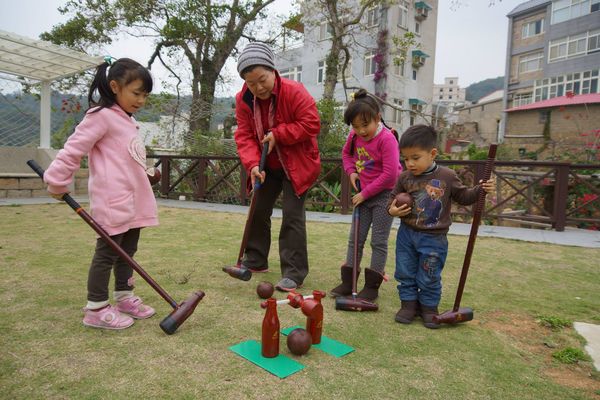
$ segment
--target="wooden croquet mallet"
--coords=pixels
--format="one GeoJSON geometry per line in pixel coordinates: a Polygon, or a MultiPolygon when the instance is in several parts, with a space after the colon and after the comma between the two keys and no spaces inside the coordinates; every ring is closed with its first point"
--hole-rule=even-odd
{"type": "MultiPolygon", "coordinates": [[[[466,281],[473,251],[485,203],[486,191],[481,187],[478,198],[474,208],[473,216],[470,233],[462,269],[453,309],[433,317],[433,322],[438,323],[444,323],[451,324],[469,321],[473,319],[473,309],[468,307],[461,308],[460,304],[466,281]]],[[[491,144],[489,148],[488,155],[485,165],[483,175],[483,181],[490,180],[496,154],[497,144],[491,144]]]]}

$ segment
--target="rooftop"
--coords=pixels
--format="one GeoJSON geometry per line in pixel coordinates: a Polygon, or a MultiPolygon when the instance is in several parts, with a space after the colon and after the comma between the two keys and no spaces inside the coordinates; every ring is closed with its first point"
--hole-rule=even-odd
{"type": "Polygon", "coordinates": [[[521,111],[556,107],[600,103],[600,92],[595,94],[571,95],[567,95],[537,102],[520,106],[505,110],[507,112],[521,111]]]}
{"type": "Polygon", "coordinates": [[[531,0],[520,4],[511,11],[506,17],[512,17],[517,15],[546,5],[552,2],[548,0],[531,0]]]}

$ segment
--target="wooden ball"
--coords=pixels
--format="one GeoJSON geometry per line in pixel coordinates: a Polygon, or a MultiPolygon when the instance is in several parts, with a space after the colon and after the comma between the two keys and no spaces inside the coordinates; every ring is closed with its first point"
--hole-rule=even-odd
{"type": "Polygon", "coordinates": [[[156,168],[152,168],[153,170],[153,175],[147,174],[149,181],[151,185],[152,186],[160,182],[161,176],[160,170],[159,170],[156,168]]]}
{"type": "Polygon", "coordinates": [[[310,334],[306,330],[301,328],[297,328],[288,334],[287,339],[287,346],[291,353],[297,355],[302,355],[306,354],[309,350],[312,344],[312,338],[310,334]]]}
{"type": "Polygon", "coordinates": [[[395,197],[395,203],[396,207],[400,207],[405,204],[409,207],[412,207],[413,203],[413,200],[409,193],[403,192],[402,193],[398,193],[395,197]]]}
{"type": "Polygon", "coordinates": [[[274,291],[274,287],[272,283],[263,281],[258,284],[256,290],[258,296],[263,299],[267,299],[271,297],[273,295],[274,291]]]}

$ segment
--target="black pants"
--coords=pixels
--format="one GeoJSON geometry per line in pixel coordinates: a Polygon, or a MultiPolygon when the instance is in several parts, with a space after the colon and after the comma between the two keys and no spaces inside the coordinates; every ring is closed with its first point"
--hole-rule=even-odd
{"type": "Polygon", "coordinates": [[[279,252],[282,276],[293,280],[298,284],[302,284],[309,271],[307,251],[306,222],[304,204],[306,197],[306,192],[299,197],[295,194],[291,183],[283,170],[271,170],[267,169],[265,182],[256,193],[256,207],[250,230],[248,242],[246,246],[243,264],[251,268],[268,268],[268,258],[271,242],[271,218],[274,205],[280,193],[283,192],[282,213],[283,218],[279,238],[279,252]]]}
{"type": "MultiPolygon", "coordinates": [[[[114,268],[115,280],[115,291],[126,291],[133,290],[133,286],[129,286],[128,282],[133,274],[133,269],[123,260],[118,255],[102,238],[97,238],[96,248],[88,274],[88,301],[99,302],[109,300],[109,292],[108,288],[111,270],[114,268]]],[[[135,228],[121,234],[110,236],[116,243],[120,245],[127,254],[132,257],[136,253],[138,242],[140,235],[140,228],[135,228]]]]}

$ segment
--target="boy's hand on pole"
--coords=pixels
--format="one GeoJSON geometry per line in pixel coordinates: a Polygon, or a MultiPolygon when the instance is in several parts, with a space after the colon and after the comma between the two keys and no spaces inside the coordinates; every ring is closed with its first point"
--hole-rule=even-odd
{"type": "Polygon", "coordinates": [[[489,180],[485,181],[481,180],[479,182],[484,190],[489,194],[493,193],[496,189],[496,183],[494,178],[492,175],[489,180]]]}

